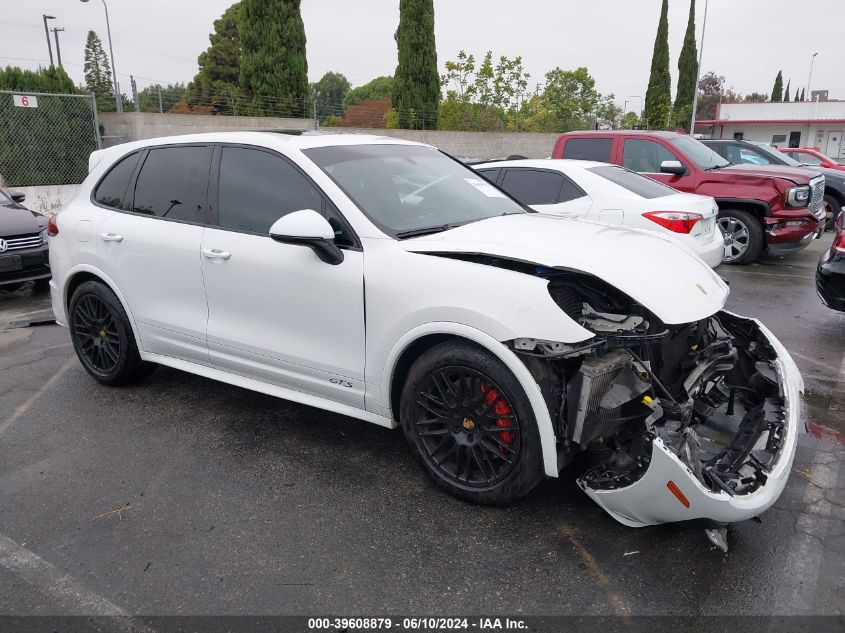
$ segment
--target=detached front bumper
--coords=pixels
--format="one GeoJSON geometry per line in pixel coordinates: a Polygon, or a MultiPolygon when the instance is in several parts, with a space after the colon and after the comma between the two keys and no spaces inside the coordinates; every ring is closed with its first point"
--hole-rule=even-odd
{"type": "Polygon", "coordinates": [[[733,316],[749,324],[753,324],[775,350],[778,355],[774,363],[778,378],[780,397],[783,401],[785,435],[775,462],[771,467],[765,483],[751,493],[733,496],[724,491],[714,492],[707,488],[681,460],[660,438],[654,438],[648,468],[641,478],[629,486],[610,490],[590,489],[581,478],[577,483],[593,500],[619,522],[632,527],[639,527],[669,522],[682,522],[698,520],[721,524],[737,522],[755,517],[773,505],[782,493],[788,479],[796,450],[799,428],[803,423],[803,380],[795,363],[783,345],[759,321],[733,316]]]}

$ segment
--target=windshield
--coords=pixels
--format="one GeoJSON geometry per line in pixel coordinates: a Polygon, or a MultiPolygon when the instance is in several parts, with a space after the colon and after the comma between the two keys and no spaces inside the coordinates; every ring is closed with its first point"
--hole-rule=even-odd
{"type": "Polygon", "coordinates": [[[406,233],[429,229],[440,230],[496,216],[529,212],[474,171],[433,148],[409,145],[367,144],[363,145],[321,147],[304,150],[304,154],[322,169],[381,230],[400,238],[406,233]]]}
{"type": "Polygon", "coordinates": [[[0,205],[8,205],[13,203],[13,201],[9,195],[2,189],[0,189],[0,205]]]}
{"type": "Polygon", "coordinates": [[[669,196],[679,192],[674,189],[640,174],[620,167],[610,166],[600,166],[587,169],[590,171],[643,198],[652,199],[669,196]]]}
{"type": "Polygon", "coordinates": [[[796,167],[802,166],[802,164],[784,153],[779,151],[768,144],[762,143],[754,143],[760,152],[773,158],[774,162],[796,167]]]}
{"type": "Polygon", "coordinates": [[[682,136],[670,139],[670,143],[681,151],[687,159],[695,163],[702,169],[721,168],[731,164],[708,147],[699,141],[687,136],[682,136]]]}

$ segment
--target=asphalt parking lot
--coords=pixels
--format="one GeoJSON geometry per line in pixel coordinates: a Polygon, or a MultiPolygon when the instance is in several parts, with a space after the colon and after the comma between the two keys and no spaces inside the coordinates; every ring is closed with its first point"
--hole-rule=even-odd
{"type": "Polygon", "coordinates": [[[29,289],[0,294],[0,614],[360,614],[553,614],[748,615],[845,614],[845,361],[845,316],[820,305],[812,281],[819,254],[829,245],[830,233],[798,256],[720,271],[732,286],[728,309],[760,318],[789,348],[805,377],[811,432],[803,435],[787,489],[775,507],[757,521],[735,525],[729,531],[726,555],[709,544],[702,530],[665,526],[632,530],[615,522],[576,488],[572,472],[545,482],[519,504],[505,509],[483,508],[458,501],[437,490],[414,463],[400,433],[161,367],[141,385],[115,390],[94,383],[77,363],[65,329],[47,324],[3,330],[13,321],[49,319],[49,297],[29,289]]]}

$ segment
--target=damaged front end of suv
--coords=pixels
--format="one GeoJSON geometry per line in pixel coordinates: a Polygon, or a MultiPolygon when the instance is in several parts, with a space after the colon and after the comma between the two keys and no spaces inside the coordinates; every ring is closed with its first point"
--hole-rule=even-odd
{"type": "Polygon", "coordinates": [[[578,478],[578,485],[615,519],[628,526],[644,526],[667,522],[697,522],[712,530],[708,533],[719,546],[721,525],[755,517],[772,505],[783,489],[791,467],[801,413],[802,378],[785,349],[758,321],[719,311],[706,318],[683,324],[666,324],[638,302],[596,277],[582,273],[537,267],[532,273],[549,279],[549,292],[562,311],[594,335],[576,345],[525,338],[507,342],[521,357],[539,383],[556,427],[561,468],[580,452],[588,452],[593,464],[578,478]]]}

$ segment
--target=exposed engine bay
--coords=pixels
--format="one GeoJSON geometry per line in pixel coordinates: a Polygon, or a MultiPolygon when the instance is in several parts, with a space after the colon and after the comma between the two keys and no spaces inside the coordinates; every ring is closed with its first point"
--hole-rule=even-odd
{"type": "MultiPolygon", "coordinates": [[[[599,461],[579,478],[579,485],[598,492],[630,487],[647,472],[656,439],[677,456],[695,478],[708,490],[738,496],[752,493],[765,483],[770,470],[777,461],[785,433],[784,401],[775,364],[777,353],[751,321],[722,312],[697,322],[668,326],[626,296],[593,276],[547,269],[550,293],[558,305],[574,320],[596,335],[583,343],[573,345],[526,339],[511,341],[514,351],[521,355],[537,379],[552,414],[560,444],[559,459],[562,467],[578,452],[589,451],[599,461]]],[[[680,504],[687,499],[680,493],[680,504]]]]}

